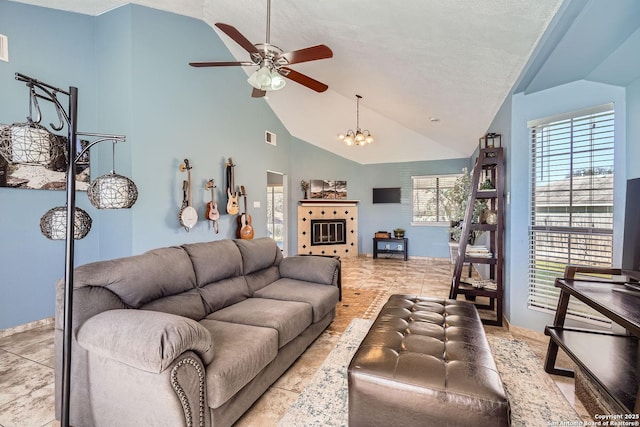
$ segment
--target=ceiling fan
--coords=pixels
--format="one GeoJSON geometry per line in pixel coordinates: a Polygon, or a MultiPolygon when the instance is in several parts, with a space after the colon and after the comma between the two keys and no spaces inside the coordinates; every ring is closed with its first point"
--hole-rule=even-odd
{"type": "Polygon", "coordinates": [[[270,43],[270,18],[271,0],[267,0],[267,12],[266,39],[264,43],[253,44],[234,27],[223,23],[218,23],[214,25],[236,42],[250,54],[250,61],[204,62],[190,62],[189,65],[196,67],[245,66],[258,66],[257,70],[252,73],[247,81],[254,87],[252,97],[264,97],[267,91],[282,89],[286,83],[284,77],[318,92],[323,92],[329,89],[327,85],[288,67],[293,64],[329,58],[334,55],[328,46],[322,44],[285,53],[278,47],[270,43]]]}

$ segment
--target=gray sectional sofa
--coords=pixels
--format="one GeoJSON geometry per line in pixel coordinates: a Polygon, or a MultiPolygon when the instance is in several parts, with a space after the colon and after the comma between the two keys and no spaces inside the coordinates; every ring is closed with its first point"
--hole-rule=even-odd
{"type": "MultiPolygon", "coordinates": [[[[339,296],[337,281],[340,266],[336,259],[308,256],[283,257],[275,242],[267,237],[253,240],[225,240],[156,249],[141,255],[82,265],[75,269],[70,415],[70,423],[75,426],[228,426],[234,423],[305,350],[333,320],[339,296]]],[[[55,340],[56,356],[56,403],[58,418],[60,414],[62,339],[63,284],[58,282],[55,340]]]]}

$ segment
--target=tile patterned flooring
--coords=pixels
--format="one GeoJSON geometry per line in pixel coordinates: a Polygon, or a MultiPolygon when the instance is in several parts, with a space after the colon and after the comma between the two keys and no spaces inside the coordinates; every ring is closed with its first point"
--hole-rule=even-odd
{"type": "MultiPolygon", "coordinates": [[[[452,267],[446,259],[411,259],[405,262],[396,257],[389,259],[359,257],[343,259],[343,300],[338,306],[335,320],[298,360],[253,406],[235,425],[239,427],[258,426],[275,426],[288,408],[295,400],[337,342],[342,333],[353,318],[373,318],[390,294],[398,293],[442,297],[448,296],[452,267]]],[[[0,427],[60,426],[54,419],[53,376],[53,325],[49,324],[23,332],[0,338],[0,427]]],[[[548,341],[542,333],[516,328],[511,329],[486,326],[487,333],[525,340],[543,364],[548,341]]],[[[572,379],[552,376],[579,414],[586,421],[591,419],[582,405],[575,397],[572,379]]],[[[563,366],[570,366],[566,358],[563,366]]]]}

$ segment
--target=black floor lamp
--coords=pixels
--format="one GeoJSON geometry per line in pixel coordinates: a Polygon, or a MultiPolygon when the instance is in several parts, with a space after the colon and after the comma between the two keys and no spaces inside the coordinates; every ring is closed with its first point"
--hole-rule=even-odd
{"type": "MultiPolygon", "coordinates": [[[[78,89],[72,86],[66,91],[16,72],[16,80],[25,82],[30,91],[30,109],[29,122],[38,124],[42,118],[37,100],[43,100],[53,103],[60,121],[59,125],[49,125],[58,131],[67,125],[66,158],[66,206],[49,211],[41,220],[41,231],[50,239],[64,239],[66,243],[65,260],[64,285],[63,343],[62,364],[61,426],[69,427],[71,352],[72,338],[73,276],[75,239],[84,237],[90,228],[91,220],[85,212],[76,207],[76,167],[79,160],[91,147],[103,141],[124,142],[126,137],[119,135],[77,132],[78,89]],[[95,138],[77,153],[78,138],[95,138]],[[58,100],[58,95],[68,96],[69,102],[67,111],[58,100]],[[85,220],[78,221],[78,215],[80,211],[84,212],[85,220]],[[33,121],[32,108],[36,109],[36,119],[33,121]],[[84,229],[77,233],[76,225],[84,229]]],[[[134,204],[137,198],[137,189],[132,181],[117,174],[112,170],[110,174],[99,177],[91,184],[89,198],[92,204],[99,209],[128,208],[134,204]]],[[[34,159],[30,158],[28,150],[14,150],[7,160],[16,163],[34,163],[34,159]]],[[[43,162],[49,162],[51,155],[45,153],[43,162]]],[[[48,144],[43,151],[52,150],[48,144]]]]}

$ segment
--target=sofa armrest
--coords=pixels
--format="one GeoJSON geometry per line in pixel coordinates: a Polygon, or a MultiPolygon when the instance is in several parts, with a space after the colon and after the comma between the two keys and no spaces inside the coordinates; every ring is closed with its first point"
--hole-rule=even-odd
{"type": "Polygon", "coordinates": [[[337,285],[338,274],[340,267],[340,262],[336,259],[330,257],[314,256],[291,256],[283,259],[279,265],[279,269],[281,277],[328,285],[337,285]]]}
{"type": "Polygon", "coordinates": [[[132,309],[119,309],[105,311],[90,318],[79,329],[77,337],[78,344],[86,350],[148,372],[158,373],[163,371],[179,356],[187,350],[194,351],[202,360],[206,367],[213,359],[213,342],[207,329],[192,319],[167,313],[132,309]]]}

